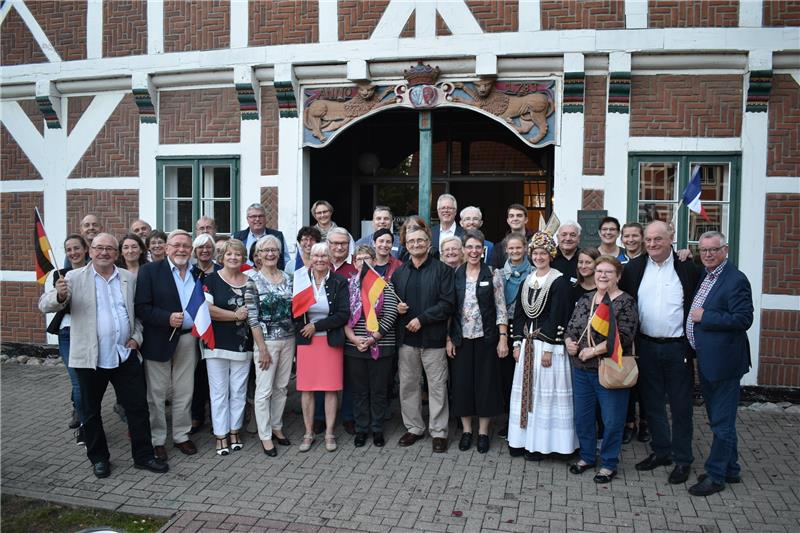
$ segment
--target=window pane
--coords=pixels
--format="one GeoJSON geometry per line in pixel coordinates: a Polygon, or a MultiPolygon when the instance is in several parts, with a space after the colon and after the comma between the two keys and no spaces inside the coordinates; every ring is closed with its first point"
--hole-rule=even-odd
{"type": "Polygon", "coordinates": [[[729,201],[730,189],[729,182],[730,168],[730,164],[719,164],[693,163],[689,167],[694,169],[695,164],[700,164],[701,193],[701,201],[729,201]]]}
{"type": "Polygon", "coordinates": [[[164,226],[163,230],[167,233],[178,228],[189,230],[193,229],[194,223],[192,213],[192,200],[164,200],[164,226]]]}
{"type": "Polygon", "coordinates": [[[720,231],[727,236],[729,235],[730,215],[730,206],[727,204],[705,204],[704,202],[703,206],[708,216],[709,220],[707,221],[697,214],[689,212],[689,225],[688,242],[695,243],[699,241],[700,235],[707,231],[720,231]]]}
{"type": "Polygon", "coordinates": [[[230,233],[230,223],[231,203],[227,200],[219,200],[215,201],[209,200],[204,200],[201,205],[202,205],[201,215],[210,217],[214,219],[217,225],[217,229],[218,233],[230,233]]]}
{"type": "Polygon", "coordinates": [[[192,198],[192,174],[193,170],[191,166],[165,166],[164,170],[165,174],[164,183],[164,196],[167,198],[192,198]]]}
{"type": "Polygon", "coordinates": [[[646,163],[644,162],[639,164],[639,195],[638,197],[640,201],[677,201],[677,183],[678,163],[646,163]]]}
{"type": "Polygon", "coordinates": [[[637,221],[642,224],[645,225],[653,221],[659,220],[665,222],[670,223],[674,214],[674,210],[677,204],[673,203],[640,202],[638,206],[638,212],[637,221]]]}
{"type": "Polygon", "coordinates": [[[231,194],[231,171],[230,166],[203,166],[203,179],[202,190],[203,198],[230,198],[231,194]]]}

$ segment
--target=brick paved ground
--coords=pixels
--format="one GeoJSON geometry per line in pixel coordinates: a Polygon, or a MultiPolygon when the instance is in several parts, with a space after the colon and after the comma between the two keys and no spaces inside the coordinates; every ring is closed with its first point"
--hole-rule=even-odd
{"type": "MultiPolygon", "coordinates": [[[[245,450],[224,458],[214,455],[209,434],[196,440],[201,452],[189,458],[169,447],[171,472],[160,476],[133,469],[125,429],[111,409],[113,392],[106,398],[104,415],[111,448],[113,476],[100,481],[93,476],[83,448],[76,446],[67,424],[68,380],[63,368],[33,368],[14,364],[2,366],[2,492],[65,503],[172,516],[166,531],[323,531],[346,530],[377,531],[722,531],[798,531],[800,527],[800,451],[800,416],[739,411],[740,449],[744,481],[706,499],[688,496],[685,485],[668,485],[666,469],[638,473],[632,466],[648,453],[640,443],[624,446],[620,475],[610,486],[595,486],[589,472],[580,477],[569,474],[563,461],[547,460],[534,464],[511,458],[496,437],[488,454],[460,453],[453,444],[447,455],[432,454],[429,438],[409,448],[397,448],[396,441],[403,431],[397,415],[389,425],[387,447],[354,449],[350,436],[341,435],[339,451],[327,453],[319,443],[306,455],[280,446],[278,458],[266,458],[259,450],[255,436],[245,441],[245,450]]],[[[696,409],[694,474],[700,470],[710,439],[702,409],[696,409]]],[[[286,434],[297,444],[302,434],[296,393],[289,400],[286,434]]]]}

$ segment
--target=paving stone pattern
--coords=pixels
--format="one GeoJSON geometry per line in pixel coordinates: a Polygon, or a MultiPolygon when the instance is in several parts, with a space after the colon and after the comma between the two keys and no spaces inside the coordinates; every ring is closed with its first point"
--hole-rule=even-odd
{"type": "MultiPolygon", "coordinates": [[[[75,446],[72,431],[68,429],[68,379],[63,368],[2,365],[2,492],[72,504],[173,517],[163,531],[521,531],[597,531],[601,532],[692,531],[702,532],[753,531],[799,531],[800,523],[798,450],[800,446],[800,416],[739,411],[739,428],[744,481],[708,498],[689,497],[685,485],[669,486],[665,467],[651,472],[637,472],[633,465],[647,455],[646,446],[638,442],[624,446],[620,475],[611,485],[595,486],[589,471],[580,477],[569,474],[563,459],[530,463],[509,457],[503,441],[495,437],[489,454],[457,451],[457,431],[453,429],[448,454],[432,454],[430,437],[409,448],[399,448],[396,443],[403,431],[395,401],[395,415],[388,426],[386,448],[353,448],[351,437],[338,430],[339,450],[328,454],[319,439],[309,454],[279,446],[279,457],[269,459],[260,452],[257,437],[247,435],[244,450],[223,458],[216,456],[207,430],[195,437],[200,453],[189,458],[168,446],[170,473],[158,475],[133,469],[124,426],[113,412],[113,391],[107,394],[103,413],[112,456],[112,477],[100,481],[93,476],[83,448],[75,446]]],[[[711,439],[702,407],[695,410],[695,463],[690,484],[699,472],[711,439]]],[[[296,445],[303,434],[297,393],[290,394],[285,430],[296,445]]]]}

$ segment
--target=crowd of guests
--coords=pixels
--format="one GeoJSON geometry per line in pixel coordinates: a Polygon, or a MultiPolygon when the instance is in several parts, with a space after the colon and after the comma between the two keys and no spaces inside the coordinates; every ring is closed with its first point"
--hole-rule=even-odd
{"type": "Polygon", "coordinates": [[[726,237],[715,230],[699,236],[699,268],[686,250],[674,252],[672,226],[660,221],[621,224],[611,216],[599,221],[599,248],[580,247],[582,227],[574,221],[562,224],[554,234],[527,230],[528,209],[517,203],[507,207],[508,232],[500,243],[489,242],[481,232],[482,212],[472,205],[457,212],[457,199],[447,193],[437,199],[438,224],[431,227],[423,218],[409,215],[396,231],[390,208],[375,207],[372,232],[356,241],[332,220],[333,206],[324,200],[313,203],[311,213],[317,224],[300,228],[292,254],[281,232],[266,227],[266,210],[258,203],[247,208],[248,227],[230,237],[217,235],[214,220],[204,216],[196,222],[195,236],[181,229],[166,234],[137,219],[121,240],[103,231],[96,216],[88,215],[64,244],[67,262],[39,303],[42,312],[58,312],[48,330],[59,335],[59,347],[71,377],[74,426],[98,477],[110,475],[109,453],[100,419],[100,402],[109,382],[114,386],[130,432],[135,466],[157,472],[167,471],[168,408],[171,412],[171,439],[175,448],[190,456],[198,451],[191,437],[203,427],[208,404],[216,455],[225,456],[243,448],[242,431],[249,413],[255,418],[261,449],[270,458],[292,442],[283,430],[283,416],[294,363],[305,429],[298,450],[308,452],[321,432],[327,451],[337,450],[336,421],[340,420],[356,446],[385,446],[384,421],[391,417],[390,399],[396,389],[405,430],[397,445],[410,447],[430,433],[433,453],[447,452],[451,415],[461,429],[458,450],[490,451],[492,430],[507,440],[509,455],[533,462],[550,457],[578,458],[568,466],[572,475],[595,469],[594,482],[607,484],[617,476],[622,445],[636,438],[651,445],[652,453],[635,467],[642,471],[675,464],[667,480],[674,485],[688,481],[692,461],[692,403],[695,357],[714,439],[703,473],[689,493],[706,496],[740,480],[735,425],[739,380],[749,367],[748,330],[753,312],[749,282],[728,259],[726,237]],[[622,355],[638,357],[639,384],[631,388],[605,388],[597,369],[619,346],[622,355]],[[207,333],[196,310],[199,284],[208,306],[212,335],[207,333]],[[612,315],[615,334],[595,324],[601,306],[612,315]]]}

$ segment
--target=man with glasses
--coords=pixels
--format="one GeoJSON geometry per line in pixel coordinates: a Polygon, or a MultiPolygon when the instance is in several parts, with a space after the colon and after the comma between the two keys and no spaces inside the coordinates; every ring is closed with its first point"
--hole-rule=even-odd
{"type": "Polygon", "coordinates": [[[135,275],[114,266],[118,256],[118,240],[106,233],[99,233],[94,238],[90,249],[91,263],[83,268],[69,272],[55,282],[55,287],[41,297],[39,307],[44,312],[55,312],[70,306],[71,326],[70,367],[75,369],[80,385],[87,455],[93,466],[93,474],[100,479],[111,474],[110,455],[101,418],[102,400],[109,383],[113,385],[117,399],[125,408],[135,468],[161,473],[168,472],[168,465],[154,457],[144,375],[137,351],[142,340],[142,323],[134,317],[134,298],[137,282],[135,275]]]}
{"type": "Polygon", "coordinates": [[[425,426],[422,414],[421,390],[420,385],[423,369],[427,378],[430,417],[429,430],[432,437],[433,453],[445,453],[447,448],[449,410],[447,393],[448,371],[446,354],[447,322],[455,308],[454,274],[451,268],[430,255],[431,236],[427,227],[409,232],[406,236],[406,245],[411,259],[399,267],[392,276],[392,282],[399,300],[397,327],[399,351],[398,365],[401,411],[407,431],[399,440],[399,446],[407,447],[424,438],[425,426]]]}
{"type": "MultiPolygon", "coordinates": [[[[393,215],[391,209],[386,206],[379,205],[374,208],[372,222],[373,232],[363,237],[356,242],[354,246],[367,245],[374,246],[373,234],[380,229],[386,229],[392,232],[393,215]]],[[[391,255],[397,259],[400,255],[401,247],[398,235],[393,233],[393,239],[391,255]]]]}
{"type": "Polygon", "coordinates": [[[431,255],[438,259],[439,257],[439,245],[442,238],[449,236],[462,237],[464,233],[464,228],[456,224],[455,220],[457,212],[457,202],[455,197],[450,194],[441,194],[437,200],[437,213],[440,222],[432,226],[431,230],[432,234],[431,255]]]}
{"type": "MultiPolygon", "coordinates": [[[[248,207],[246,212],[248,227],[234,233],[232,237],[243,242],[249,254],[252,247],[258,239],[267,234],[271,234],[278,238],[281,243],[282,251],[278,264],[279,270],[284,270],[286,265],[290,259],[288,249],[282,232],[266,227],[266,209],[259,203],[253,203],[248,207]]],[[[252,266],[254,264],[248,259],[247,263],[252,266]]]]}
{"type": "MultiPolygon", "coordinates": [[[[483,224],[482,213],[478,207],[472,206],[468,206],[461,210],[460,215],[460,225],[464,232],[471,230],[480,230],[483,224]]],[[[493,253],[494,243],[485,238],[483,252],[481,258],[481,260],[485,263],[491,259],[493,253]]]]}
{"type": "Polygon", "coordinates": [[[736,419],[741,379],[750,367],[750,349],[747,332],[753,321],[753,304],[750,283],[744,274],[728,261],[728,248],[724,235],[716,231],[709,231],[700,236],[699,251],[704,270],[692,301],[690,312],[685,324],[688,341],[696,351],[700,378],[700,387],[714,439],[704,467],[705,473],[698,476],[697,483],[689,488],[689,493],[696,496],[708,496],[724,489],[726,483],[739,483],[741,479],[737,447],[736,419]]]}
{"type": "Polygon", "coordinates": [[[166,404],[168,389],[172,390],[171,410],[173,443],[183,454],[192,455],[198,451],[189,437],[191,429],[191,405],[198,346],[197,340],[191,335],[193,323],[192,317],[185,310],[193,292],[196,280],[193,276],[190,261],[192,250],[192,241],[190,233],[179,229],[170,233],[167,239],[165,260],[143,265],[139,271],[135,299],[136,315],[144,325],[143,342],[141,351],[144,358],[148,389],[147,397],[150,410],[150,422],[156,457],[166,461],[167,455],[165,445],[167,437],[166,404]]]}
{"type": "Polygon", "coordinates": [[[217,225],[214,219],[205,215],[200,217],[197,221],[195,225],[195,236],[198,236],[202,234],[208,234],[214,239],[216,238],[217,230],[217,225]]]}

